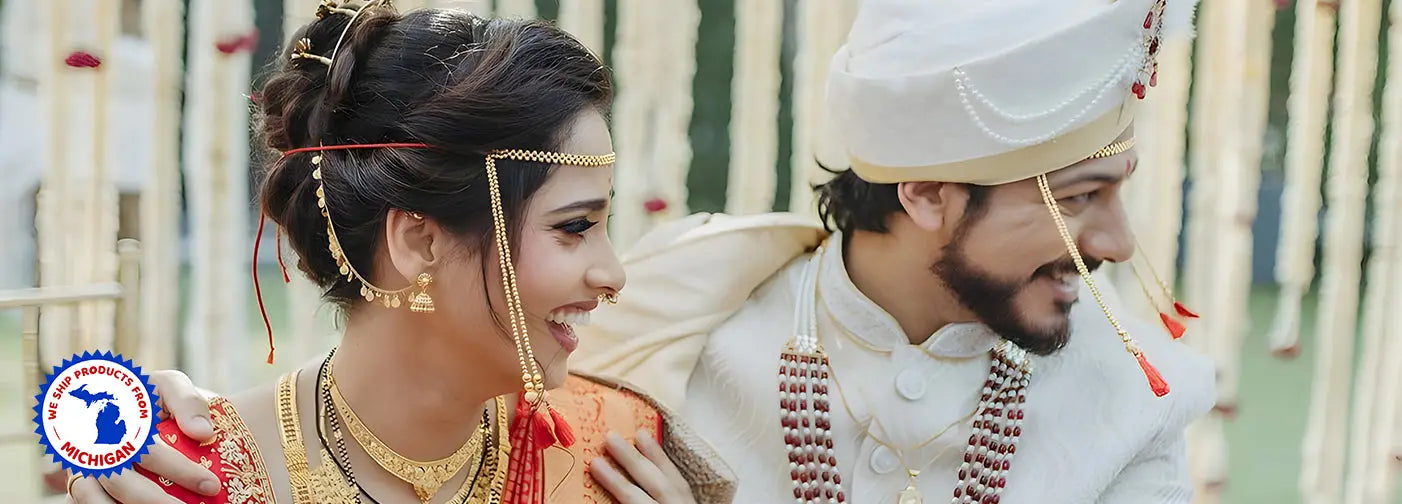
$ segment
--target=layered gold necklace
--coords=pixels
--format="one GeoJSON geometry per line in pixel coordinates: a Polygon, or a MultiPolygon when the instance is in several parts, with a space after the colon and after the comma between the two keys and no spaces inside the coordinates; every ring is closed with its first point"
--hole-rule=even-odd
{"type": "Polygon", "coordinates": [[[421,502],[426,503],[455,475],[465,466],[476,465],[476,460],[480,460],[481,450],[490,428],[485,422],[476,429],[471,437],[455,452],[444,458],[432,461],[417,461],[401,455],[379,439],[358,417],[345,401],[335,383],[334,374],[328,373],[331,397],[336,410],[354,439],[379,466],[397,478],[412,485],[421,502]]]}

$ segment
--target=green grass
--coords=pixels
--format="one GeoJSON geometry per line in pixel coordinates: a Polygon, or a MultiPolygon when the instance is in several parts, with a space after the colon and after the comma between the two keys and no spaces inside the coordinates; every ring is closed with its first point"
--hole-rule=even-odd
{"type": "MultiPolygon", "coordinates": [[[[1302,356],[1289,362],[1270,357],[1266,336],[1275,302],[1275,291],[1269,288],[1257,288],[1249,299],[1253,325],[1242,350],[1242,376],[1238,417],[1226,427],[1229,449],[1229,479],[1222,502],[1234,504],[1294,504],[1302,502],[1298,489],[1300,465],[1300,441],[1304,431],[1313,368],[1312,310],[1305,310],[1302,356]]],[[[271,379],[277,371],[289,368],[312,356],[298,354],[300,349],[284,329],[278,329],[277,324],[286,320],[286,294],[275,268],[266,270],[262,276],[265,302],[279,339],[278,366],[266,366],[262,360],[265,333],[255,305],[251,303],[248,315],[248,369],[252,379],[271,379]]],[[[30,412],[23,410],[33,392],[20,390],[18,316],[0,315],[0,369],[8,370],[0,377],[0,404],[8,404],[10,413],[0,413],[0,432],[30,427],[30,412]]],[[[33,482],[17,480],[18,475],[32,474],[34,446],[0,446],[0,502],[33,502],[33,482]]],[[[1392,502],[1402,504],[1402,493],[1392,502]]],[[[329,316],[329,309],[322,309],[322,316],[329,316]]]]}

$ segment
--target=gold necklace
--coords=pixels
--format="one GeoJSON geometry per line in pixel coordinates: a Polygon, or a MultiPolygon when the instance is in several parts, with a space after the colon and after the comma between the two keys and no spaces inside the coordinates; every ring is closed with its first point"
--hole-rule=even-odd
{"type": "Polygon", "coordinates": [[[467,442],[452,454],[439,460],[421,462],[403,456],[378,439],[363,423],[345,401],[339,391],[332,373],[328,373],[332,400],[339,414],[345,422],[354,439],[379,466],[399,479],[412,485],[418,498],[425,503],[478,453],[485,439],[489,426],[479,425],[467,442]]]}

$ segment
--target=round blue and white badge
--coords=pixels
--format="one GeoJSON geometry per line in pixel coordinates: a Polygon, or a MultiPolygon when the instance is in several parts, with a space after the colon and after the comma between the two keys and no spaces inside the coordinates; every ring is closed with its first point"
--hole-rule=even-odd
{"type": "Polygon", "coordinates": [[[154,435],[159,409],[156,405],[157,397],[142,370],[119,354],[86,352],[65,360],[48,375],[36,398],[36,431],[46,452],[72,474],[95,477],[116,475],[133,466],[155,441],[154,435]]]}

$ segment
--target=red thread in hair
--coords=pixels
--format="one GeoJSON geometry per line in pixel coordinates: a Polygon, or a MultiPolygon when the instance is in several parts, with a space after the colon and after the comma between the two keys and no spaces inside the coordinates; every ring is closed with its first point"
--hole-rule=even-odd
{"type": "MultiPolygon", "coordinates": [[[[269,351],[267,363],[271,365],[274,361],[275,348],[272,328],[261,292],[261,287],[258,275],[258,255],[265,223],[267,219],[266,213],[260,209],[259,225],[256,233],[253,253],[252,270],[253,282],[259,310],[267,332],[269,351]]],[[[390,148],[428,148],[429,145],[421,143],[386,143],[382,144],[357,144],[309,147],[288,150],[282,153],[282,158],[300,152],[330,150],[341,150],[385,147],[390,148]]],[[[277,258],[285,283],[290,283],[290,278],[287,273],[281,250],[281,231],[280,226],[277,231],[277,258]]],[[[256,31],[244,37],[240,43],[256,45],[257,33],[256,31]]]]}
{"type": "Polygon", "coordinates": [[[65,58],[65,62],[68,66],[78,68],[98,68],[101,64],[101,60],[94,55],[83,51],[75,51],[65,58]]]}
{"type": "Polygon", "coordinates": [[[273,364],[275,348],[273,341],[273,331],[266,310],[261,291],[258,275],[258,253],[261,242],[261,238],[266,220],[266,214],[260,211],[259,225],[255,237],[253,253],[252,270],[253,282],[260,314],[267,330],[269,351],[267,359],[267,364],[273,364]]]}

